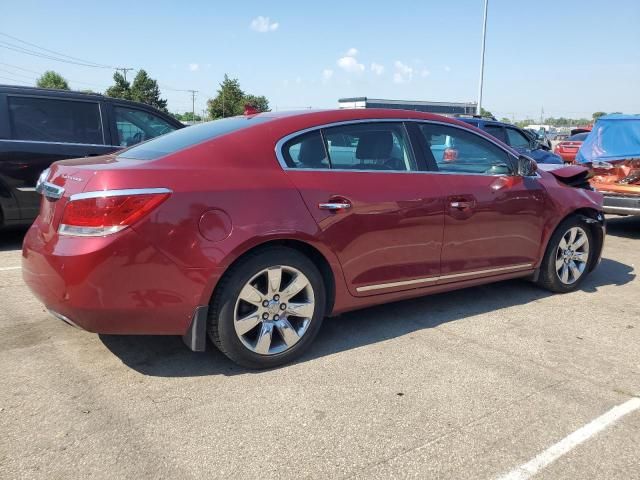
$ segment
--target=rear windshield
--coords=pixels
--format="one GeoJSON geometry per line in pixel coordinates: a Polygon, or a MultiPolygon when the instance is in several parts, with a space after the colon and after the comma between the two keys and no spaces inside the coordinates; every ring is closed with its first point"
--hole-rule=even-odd
{"type": "Polygon", "coordinates": [[[119,154],[117,158],[123,158],[141,160],[153,160],[229,133],[267,121],[270,117],[255,116],[253,117],[232,117],[186,127],[158,137],[125,150],[119,154]]]}
{"type": "Polygon", "coordinates": [[[588,135],[589,133],[590,132],[585,132],[583,133],[579,133],[571,136],[567,138],[567,141],[584,141],[588,135]]]}

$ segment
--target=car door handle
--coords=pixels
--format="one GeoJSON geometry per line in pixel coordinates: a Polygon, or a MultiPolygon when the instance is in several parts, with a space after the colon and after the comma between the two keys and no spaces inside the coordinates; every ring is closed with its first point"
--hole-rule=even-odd
{"type": "Polygon", "coordinates": [[[474,204],[474,202],[470,201],[454,201],[450,202],[450,207],[462,210],[472,208],[474,204]]]}
{"type": "Polygon", "coordinates": [[[320,203],[318,204],[318,208],[322,210],[328,210],[332,211],[339,210],[343,210],[351,208],[351,203],[345,202],[331,202],[327,203],[320,203]]]}

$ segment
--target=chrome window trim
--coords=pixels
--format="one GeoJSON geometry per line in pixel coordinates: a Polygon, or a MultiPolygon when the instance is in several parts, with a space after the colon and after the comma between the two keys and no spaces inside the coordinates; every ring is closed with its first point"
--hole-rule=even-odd
{"type": "Polygon", "coordinates": [[[526,263],[524,264],[518,264],[502,267],[449,274],[402,281],[368,285],[357,287],[355,291],[361,292],[405,286],[423,283],[430,283],[442,280],[446,280],[456,278],[460,278],[490,273],[509,272],[507,271],[521,270],[525,271],[534,267],[534,263],[526,263]]]}
{"type": "MultiPolygon", "coordinates": [[[[401,170],[367,170],[345,169],[335,169],[331,168],[323,169],[313,169],[293,168],[288,166],[285,161],[282,152],[285,143],[298,136],[314,131],[337,126],[365,123],[373,123],[408,122],[432,124],[455,128],[470,133],[495,145],[510,157],[516,161],[518,157],[495,140],[479,134],[466,127],[442,121],[406,118],[373,118],[369,119],[360,119],[335,122],[319,125],[296,131],[281,138],[275,145],[275,153],[278,161],[283,170],[318,171],[355,172],[384,173],[413,173],[471,175],[494,176],[505,176],[505,174],[497,174],[489,175],[481,173],[455,172],[445,172],[425,170],[417,170],[413,171],[401,170]]],[[[518,176],[517,173],[510,173],[509,176],[518,176]]],[[[410,144],[413,151],[413,143],[409,137],[410,144]]]]}
{"type": "Polygon", "coordinates": [[[93,198],[103,198],[115,196],[130,195],[155,194],[163,194],[167,193],[170,194],[174,192],[167,188],[139,188],[137,189],[121,189],[85,192],[74,194],[70,196],[69,201],[88,199],[93,198]]]}

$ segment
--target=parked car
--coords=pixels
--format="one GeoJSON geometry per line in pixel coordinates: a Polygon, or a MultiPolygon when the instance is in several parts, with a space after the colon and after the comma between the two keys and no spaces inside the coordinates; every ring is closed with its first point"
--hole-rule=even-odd
{"type": "Polygon", "coordinates": [[[640,215],[640,115],[631,115],[613,114],[600,117],[591,132],[583,142],[576,158],[578,163],[587,165],[592,168],[593,177],[591,183],[593,187],[604,194],[604,211],[609,214],[628,215],[640,215]]]}
{"type": "Polygon", "coordinates": [[[589,133],[585,132],[583,133],[579,133],[572,135],[565,140],[560,142],[555,148],[554,152],[562,158],[565,163],[574,163],[577,153],[582,143],[586,138],[589,133]]]}
{"type": "Polygon", "coordinates": [[[482,130],[515,149],[519,152],[530,156],[539,163],[556,164],[563,164],[562,159],[558,156],[548,151],[545,145],[540,143],[538,137],[534,134],[510,124],[476,117],[469,118],[459,118],[459,120],[474,126],[482,130]]]}
{"type": "Polygon", "coordinates": [[[38,213],[40,198],[35,192],[36,181],[41,172],[56,160],[78,157],[89,157],[103,155],[177,129],[184,126],[172,117],[144,104],[107,97],[101,95],[28,87],[0,85],[0,227],[9,225],[30,224],[38,213]]]}
{"type": "Polygon", "coordinates": [[[551,172],[537,171],[535,161],[481,131],[453,119],[418,112],[379,109],[345,110],[294,113],[276,112],[223,119],[182,129],[109,156],[55,162],[40,178],[38,189],[43,195],[41,212],[24,239],[22,272],[27,285],[56,318],[89,331],[110,334],[180,334],[191,350],[204,350],[207,335],[218,348],[237,363],[254,369],[286,363],[305,351],[318,332],[324,316],[391,301],[524,276],[555,293],[575,290],[598,262],[603,241],[602,197],[585,182],[588,170],[580,166],[560,167],[551,172]]]}
{"type": "Polygon", "coordinates": [[[555,136],[555,132],[548,132],[544,129],[535,130],[533,129],[526,129],[525,127],[524,132],[531,134],[537,141],[540,147],[546,150],[552,150],[552,141],[555,136]]]}

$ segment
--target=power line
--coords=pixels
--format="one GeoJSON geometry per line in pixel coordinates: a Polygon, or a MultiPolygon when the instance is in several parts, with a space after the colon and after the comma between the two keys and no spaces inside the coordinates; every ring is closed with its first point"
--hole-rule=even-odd
{"type": "MultiPolygon", "coordinates": [[[[118,68],[109,65],[99,64],[99,63],[86,60],[76,57],[71,56],[37,45],[23,40],[0,31],[0,35],[1,35],[24,44],[55,55],[59,57],[64,57],[68,59],[88,65],[92,65],[96,67],[112,69],[118,68]]],[[[16,46],[7,42],[3,42],[9,45],[16,46]]],[[[19,46],[18,46],[18,48],[24,48],[19,46]]]]}

